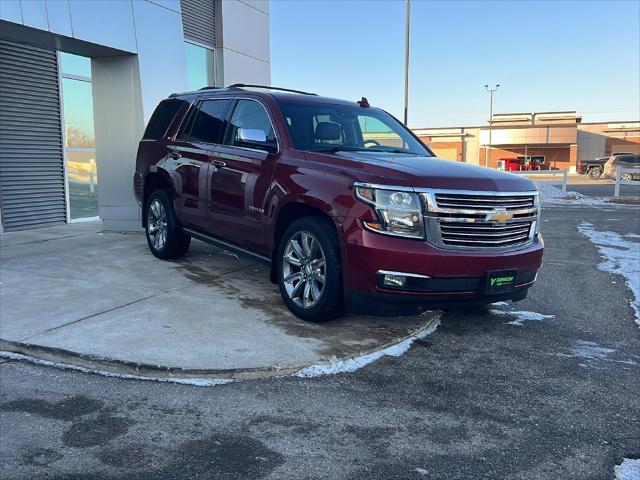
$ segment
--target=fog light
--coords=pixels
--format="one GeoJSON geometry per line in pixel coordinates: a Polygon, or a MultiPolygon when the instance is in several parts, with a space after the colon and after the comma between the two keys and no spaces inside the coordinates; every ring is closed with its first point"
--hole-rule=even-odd
{"type": "Polygon", "coordinates": [[[384,275],[383,285],[386,287],[396,288],[400,287],[400,288],[404,287],[405,283],[406,283],[407,277],[402,275],[388,274],[384,275]]]}

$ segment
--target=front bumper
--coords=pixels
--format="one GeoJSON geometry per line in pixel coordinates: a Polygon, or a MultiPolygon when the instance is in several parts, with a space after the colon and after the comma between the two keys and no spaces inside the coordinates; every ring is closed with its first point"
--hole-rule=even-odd
{"type": "Polygon", "coordinates": [[[383,314],[404,313],[415,313],[426,309],[454,305],[481,305],[503,300],[518,300],[524,298],[529,287],[534,283],[537,272],[542,265],[543,241],[540,235],[535,236],[533,242],[517,250],[506,252],[477,252],[443,249],[437,248],[425,241],[400,238],[382,235],[362,229],[357,219],[347,219],[344,224],[343,267],[343,278],[347,308],[358,313],[379,313],[383,314]],[[484,290],[486,272],[490,271],[516,269],[515,290],[509,293],[488,295],[484,290]],[[381,270],[409,273],[429,277],[428,279],[414,277],[402,290],[385,288],[377,272],[381,270]]]}

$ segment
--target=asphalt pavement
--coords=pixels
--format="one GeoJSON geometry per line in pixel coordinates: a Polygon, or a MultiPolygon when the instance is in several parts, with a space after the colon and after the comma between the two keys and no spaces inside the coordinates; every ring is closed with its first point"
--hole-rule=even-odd
{"type": "Polygon", "coordinates": [[[355,372],[307,379],[293,377],[243,381],[207,388],[111,378],[11,361],[0,364],[0,477],[8,479],[289,479],[603,479],[613,479],[614,466],[626,458],[640,458],[640,332],[629,303],[633,296],[621,277],[597,268],[603,260],[596,246],[577,229],[585,221],[595,230],[619,232],[634,242],[640,232],[640,211],[637,207],[554,207],[544,208],[545,264],[528,298],[516,304],[496,305],[493,310],[445,313],[437,330],[399,357],[386,357],[355,372]]]}

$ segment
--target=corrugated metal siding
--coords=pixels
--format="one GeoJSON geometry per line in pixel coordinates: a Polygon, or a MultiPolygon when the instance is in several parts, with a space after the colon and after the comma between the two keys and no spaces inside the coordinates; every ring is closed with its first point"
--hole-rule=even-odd
{"type": "Polygon", "coordinates": [[[0,40],[0,195],[1,215],[4,231],[28,229],[64,223],[66,219],[63,162],[63,153],[56,51],[0,40]]]}
{"type": "Polygon", "coordinates": [[[185,39],[210,47],[215,47],[215,4],[214,0],[181,0],[182,21],[185,39]]]}

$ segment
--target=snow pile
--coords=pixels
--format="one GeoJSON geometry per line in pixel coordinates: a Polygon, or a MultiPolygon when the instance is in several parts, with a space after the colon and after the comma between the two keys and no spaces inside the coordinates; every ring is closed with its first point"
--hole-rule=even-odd
{"type": "Polygon", "coordinates": [[[615,480],[640,480],[640,459],[629,459],[625,458],[621,464],[614,467],[615,480]]]}
{"type": "Polygon", "coordinates": [[[400,356],[406,352],[416,340],[424,338],[435,331],[440,322],[439,316],[426,328],[419,332],[394,345],[392,345],[384,349],[360,356],[342,360],[335,359],[327,364],[312,365],[302,369],[295,373],[294,376],[305,378],[336,374],[353,372],[365,366],[378,360],[384,356],[391,356],[396,357],[400,356]]]}
{"type": "Polygon", "coordinates": [[[635,312],[635,321],[640,327],[640,242],[631,240],[639,237],[634,234],[622,235],[615,232],[594,230],[591,223],[583,222],[578,227],[580,232],[589,238],[598,248],[600,254],[605,260],[598,265],[598,269],[611,273],[621,275],[625,278],[625,282],[634,295],[634,300],[630,302],[635,312]]]}
{"type": "Polygon", "coordinates": [[[551,205],[555,204],[566,205],[609,205],[610,203],[608,199],[604,198],[591,198],[577,192],[571,191],[564,192],[555,186],[540,182],[536,182],[536,185],[539,192],[542,205],[551,205]]]}

